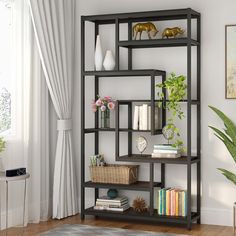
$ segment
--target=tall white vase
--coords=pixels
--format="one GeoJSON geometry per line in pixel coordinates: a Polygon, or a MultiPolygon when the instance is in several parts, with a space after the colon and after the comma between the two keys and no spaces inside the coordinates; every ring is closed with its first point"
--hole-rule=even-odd
{"type": "Polygon", "coordinates": [[[106,71],[107,70],[114,70],[115,66],[115,60],[111,50],[107,50],[106,53],[105,58],[103,64],[103,65],[106,71]]]}
{"type": "Polygon", "coordinates": [[[100,71],[102,70],[103,60],[103,55],[102,51],[101,40],[99,35],[98,34],[96,40],[95,55],[95,69],[96,71],[100,71]]]}

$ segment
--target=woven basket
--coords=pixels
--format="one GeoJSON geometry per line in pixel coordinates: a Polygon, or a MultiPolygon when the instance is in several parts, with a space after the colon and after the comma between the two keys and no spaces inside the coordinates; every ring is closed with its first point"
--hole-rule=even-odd
{"type": "Polygon", "coordinates": [[[117,165],[113,164],[115,165],[99,166],[90,166],[90,170],[91,180],[92,182],[101,183],[122,184],[129,184],[134,183],[137,181],[138,177],[138,165],[117,165]]]}

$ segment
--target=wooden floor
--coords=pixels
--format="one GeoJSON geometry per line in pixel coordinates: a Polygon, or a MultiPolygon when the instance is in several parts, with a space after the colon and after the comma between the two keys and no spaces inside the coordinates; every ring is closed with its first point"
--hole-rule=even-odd
{"type": "MultiPolygon", "coordinates": [[[[64,224],[83,224],[99,226],[104,227],[115,227],[127,229],[143,230],[147,231],[162,232],[167,232],[171,233],[192,235],[199,236],[233,236],[233,231],[232,227],[228,227],[208,225],[193,225],[193,229],[190,231],[182,227],[159,226],[151,224],[145,223],[146,224],[140,223],[135,223],[123,221],[119,221],[104,219],[95,219],[92,217],[88,217],[83,221],[81,221],[79,215],[71,217],[62,220],[50,220],[46,222],[43,222],[39,224],[29,224],[28,227],[24,228],[24,234],[22,234],[22,228],[13,228],[8,230],[7,233],[8,236],[18,236],[22,235],[27,236],[33,236],[38,234],[49,230],[64,224]]],[[[6,236],[6,231],[2,231],[0,234],[2,236],[6,236]]]]}

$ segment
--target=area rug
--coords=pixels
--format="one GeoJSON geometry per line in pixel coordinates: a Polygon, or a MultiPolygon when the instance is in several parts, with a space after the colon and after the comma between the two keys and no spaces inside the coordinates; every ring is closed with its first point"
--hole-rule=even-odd
{"type": "Polygon", "coordinates": [[[175,234],[167,233],[163,233],[151,232],[143,231],[129,230],[116,228],[98,227],[88,225],[72,224],[66,224],[47,232],[38,235],[43,236],[64,236],[68,235],[73,236],[150,236],[188,236],[186,235],[175,234]]]}

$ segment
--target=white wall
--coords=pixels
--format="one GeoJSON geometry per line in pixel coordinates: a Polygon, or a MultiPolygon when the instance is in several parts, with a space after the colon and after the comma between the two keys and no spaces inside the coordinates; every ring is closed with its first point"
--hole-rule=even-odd
{"type": "MultiPolygon", "coordinates": [[[[222,123],[217,118],[208,108],[209,103],[221,109],[227,114],[236,122],[235,109],[236,100],[226,100],[224,95],[225,87],[225,78],[224,73],[225,59],[224,55],[225,39],[224,29],[226,24],[236,24],[236,13],[235,15],[236,3],[234,0],[223,1],[185,0],[174,1],[168,0],[149,0],[143,1],[121,0],[117,1],[105,0],[88,0],[77,2],[77,62],[76,80],[74,89],[74,131],[75,151],[77,162],[78,181],[80,170],[79,162],[80,156],[80,85],[80,15],[105,14],[166,9],[185,8],[190,7],[202,14],[202,85],[201,83],[202,114],[202,223],[211,224],[228,225],[232,225],[232,205],[236,198],[236,188],[223,177],[215,168],[221,167],[235,171],[235,165],[223,144],[214,136],[208,126],[209,124],[222,127],[222,123]]],[[[157,49],[136,51],[134,54],[134,67],[151,68],[158,68],[166,70],[168,73],[172,71],[179,73],[186,74],[186,49],[182,48],[173,48],[169,49],[157,49]]],[[[130,93],[127,85],[132,86],[132,82],[127,79],[122,79],[120,85],[112,79],[103,79],[101,82],[101,95],[110,95],[118,99],[132,97],[132,98],[145,96],[148,92],[148,88],[143,79],[135,79],[135,86],[130,93]]],[[[172,186],[186,186],[186,168],[181,166],[167,166],[167,185],[172,186]]],[[[106,133],[101,134],[100,152],[104,154],[109,162],[114,162],[114,134],[106,133]]],[[[113,49],[112,37],[114,30],[109,26],[100,33],[103,41],[103,49],[109,48],[113,49]]],[[[91,80],[86,85],[91,88],[87,94],[86,104],[87,108],[86,114],[91,116],[90,105],[92,97],[92,86],[91,80]]],[[[86,158],[93,153],[93,147],[91,135],[87,139],[86,158]]],[[[150,152],[154,142],[161,142],[160,137],[156,137],[151,140],[151,136],[146,135],[150,142],[148,151],[150,152]]],[[[142,173],[140,179],[148,179],[148,175],[142,174],[147,172],[148,168],[148,164],[143,164],[141,168],[142,173]]],[[[93,59],[93,41],[89,52],[87,62],[91,63],[93,59]]],[[[195,192],[196,174],[194,166],[193,169],[193,193],[195,192]]],[[[157,164],[156,171],[156,178],[158,181],[159,176],[157,164]]],[[[92,124],[92,120],[88,118],[88,125],[92,124]]],[[[133,198],[136,193],[130,194],[133,198]]],[[[91,33],[91,41],[94,37],[91,33]]],[[[88,198],[89,203],[92,198],[88,198]]]]}

